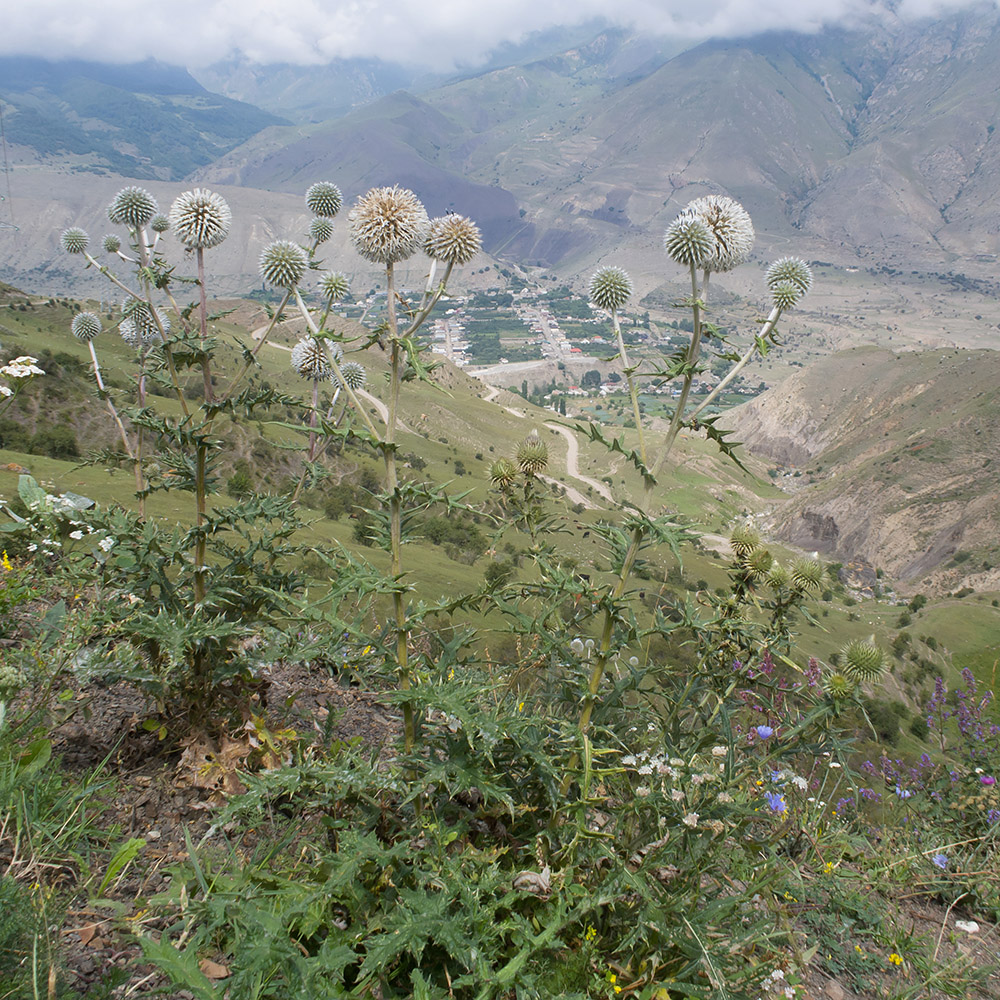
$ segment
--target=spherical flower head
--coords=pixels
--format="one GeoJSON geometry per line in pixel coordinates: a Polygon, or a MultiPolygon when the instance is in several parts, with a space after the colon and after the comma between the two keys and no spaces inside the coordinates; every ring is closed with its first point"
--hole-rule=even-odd
{"type": "Polygon", "coordinates": [[[232,214],[228,204],[220,194],[203,189],[197,188],[180,194],[174,201],[169,212],[169,223],[178,239],[186,246],[193,249],[207,249],[219,245],[228,235],[232,220],[232,214]]]}
{"type": "Polygon", "coordinates": [[[85,252],[89,245],[89,236],[86,231],[79,227],[70,227],[61,233],[61,243],[64,250],[69,253],[74,254],[81,254],[85,252]]]}
{"type": "Polygon", "coordinates": [[[709,195],[690,202],[682,214],[699,219],[707,228],[714,239],[715,246],[711,256],[697,265],[709,271],[722,272],[731,270],[747,260],[753,248],[755,236],[750,216],[739,202],[726,196],[709,195]]]}
{"type": "Polygon", "coordinates": [[[412,191],[395,186],[372,189],[359,199],[348,215],[350,237],[355,248],[361,256],[373,263],[392,264],[409,258],[420,248],[429,222],[425,208],[412,191]]]}
{"type": "Polygon", "coordinates": [[[500,458],[492,464],[489,470],[489,475],[492,485],[496,488],[504,490],[511,487],[515,483],[518,473],[518,467],[509,458],[500,458]]]}
{"type": "Polygon", "coordinates": [[[779,591],[787,588],[792,580],[791,574],[787,568],[780,563],[774,562],[771,566],[767,574],[767,583],[772,590],[779,591]]]}
{"type": "Polygon", "coordinates": [[[168,216],[161,213],[154,215],[150,222],[150,227],[153,232],[160,234],[169,231],[171,224],[168,216]]]}
{"type": "Polygon", "coordinates": [[[141,339],[138,333],[135,323],[130,319],[123,319],[119,324],[118,331],[123,341],[130,347],[137,348],[141,346],[141,339]]]}
{"type": "Polygon", "coordinates": [[[730,537],[730,544],[735,555],[741,559],[745,559],[752,551],[760,546],[761,540],[759,534],[748,525],[744,524],[735,528],[730,537]]]}
{"type": "Polygon", "coordinates": [[[524,475],[536,475],[544,470],[548,463],[548,448],[541,440],[536,431],[532,431],[519,446],[516,457],[517,464],[524,475]]]}
{"type": "Polygon", "coordinates": [[[108,208],[108,216],[111,222],[127,226],[132,229],[137,230],[147,225],[158,211],[157,201],[147,190],[137,186],[130,186],[118,191],[108,208]]]}
{"type": "Polygon", "coordinates": [[[170,331],[170,319],[164,311],[157,309],[155,315],[146,301],[129,298],[122,305],[123,320],[119,330],[123,338],[133,346],[148,346],[162,339],[161,329],[164,335],[170,331]],[[128,335],[122,330],[126,323],[130,324],[128,335]]]}
{"type": "Polygon", "coordinates": [[[700,267],[714,256],[716,246],[714,237],[708,228],[699,218],[682,214],[667,228],[664,238],[664,247],[671,258],[680,265],[700,267]]]}
{"type": "Polygon", "coordinates": [[[294,346],[291,352],[291,366],[303,378],[321,380],[328,379],[334,373],[327,340],[310,337],[305,337],[294,346]]]}
{"type": "Polygon", "coordinates": [[[337,302],[345,298],[349,291],[349,280],[345,274],[338,272],[329,272],[320,281],[319,287],[322,295],[331,302],[337,302]]]}
{"type": "Polygon", "coordinates": [[[802,558],[795,561],[791,570],[792,581],[800,591],[807,592],[818,590],[821,585],[824,571],[822,565],[815,559],[802,558]]]}
{"type": "Polygon", "coordinates": [[[632,291],[632,284],[629,276],[621,267],[612,266],[599,269],[591,278],[589,288],[590,301],[599,308],[611,312],[619,310],[627,303],[632,291]]]}
{"type": "Polygon", "coordinates": [[[885,670],[885,657],[883,652],[873,641],[859,640],[853,640],[844,647],[841,654],[843,665],[843,672],[857,683],[873,682],[878,680],[883,674],[885,670]]]}
{"type": "Polygon", "coordinates": [[[308,253],[300,246],[288,240],[277,240],[268,245],[262,252],[259,263],[260,274],[268,283],[284,289],[293,289],[303,278],[308,267],[308,253]]]}
{"type": "Polygon", "coordinates": [[[318,217],[331,218],[336,217],[342,206],[342,195],[338,186],[332,182],[320,181],[310,186],[306,193],[305,199],[308,209],[318,217]]]}
{"type": "Polygon", "coordinates": [[[318,245],[327,242],[332,236],[334,229],[332,222],[328,218],[317,216],[311,220],[309,231],[309,237],[318,245]]]}
{"type": "Polygon", "coordinates": [[[856,689],[856,683],[843,672],[835,671],[826,676],[822,682],[822,688],[827,695],[836,700],[844,699],[852,696],[856,689]]]}
{"type": "Polygon", "coordinates": [[[108,234],[103,238],[102,245],[105,252],[109,254],[115,254],[120,250],[121,244],[119,237],[113,234],[108,234]]]}
{"type": "Polygon", "coordinates": [[[348,361],[340,365],[341,376],[345,385],[353,390],[357,390],[363,388],[367,381],[367,376],[364,366],[358,362],[352,361],[348,361]]]}
{"type": "Polygon", "coordinates": [[[91,341],[102,331],[102,325],[99,317],[94,312],[84,311],[76,315],[72,321],[71,330],[74,336],[85,343],[91,341]]]}
{"type": "Polygon", "coordinates": [[[424,251],[433,259],[447,263],[461,265],[467,263],[480,251],[482,244],[481,233],[478,226],[468,217],[452,214],[430,220],[424,242],[424,251]]]}
{"type": "Polygon", "coordinates": [[[784,257],[772,263],[768,268],[765,281],[772,291],[781,284],[790,284],[799,290],[800,295],[804,295],[809,291],[812,281],[812,272],[808,265],[800,258],[792,257],[784,257]]]}
{"type": "Polygon", "coordinates": [[[763,580],[767,578],[772,570],[773,562],[773,558],[770,552],[764,548],[755,548],[745,560],[745,566],[748,573],[753,580],[763,580]]]}
{"type": "Polygon", "coordinates": [[[782,311],[786,311],[794,307],[801,298],[803,293],[796,286],[789,282],[785,282],[775,286],[771,289],[771,293],[773,305],[782,311]]]}

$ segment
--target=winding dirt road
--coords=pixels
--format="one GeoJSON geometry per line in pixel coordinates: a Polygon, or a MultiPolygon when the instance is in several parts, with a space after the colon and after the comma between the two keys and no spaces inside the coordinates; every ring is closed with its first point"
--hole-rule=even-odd
{"type": "Polygon", "coordinates": [[[606,484],[594,479],[580,474],[578,463],[579,447],[577,439],[574,433],[566,427],[552,423],[546,423],[545,426],[559,433],[566,439],[567,445],[566,461],[567,465],[567,475],[590,486],[610,503],[614,503],[614,497],[606,484]]]}

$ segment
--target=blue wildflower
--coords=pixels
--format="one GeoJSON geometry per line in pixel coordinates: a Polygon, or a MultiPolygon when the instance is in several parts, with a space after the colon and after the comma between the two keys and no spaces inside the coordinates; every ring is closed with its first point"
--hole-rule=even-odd
{"type": "Polygon", "coordinates": [[[772,727],[765,725],[761,725],[754,728],[756,732],[761,739],[766,740],[774,734],[774,730],[772,727]]]}
{"type": "Polygon", "coordinates": [[[769,807],[773,813],[784,814],[787,810],[787,805],[783,796],[775,792],[769,792],[765,794],[765,799],[769,807]]]}
{"type": "Polygon", "coordinates": [[[936,853],[931,858],[932,863],[940,869],[942,870],[946,870],[948,865],[948,859],[946,855],[942,853],[936,853]]]}

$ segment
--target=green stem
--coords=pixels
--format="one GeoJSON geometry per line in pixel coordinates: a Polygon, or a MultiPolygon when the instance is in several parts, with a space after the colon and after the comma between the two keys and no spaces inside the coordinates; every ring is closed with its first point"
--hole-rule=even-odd
{"type": "Polygon", "coordinates": [[[617,340],[621,362],[628,384],[639,442],[639,450],[643,465],[648,467],[645,439],[640,412],[637,385],[632,367],[630,366],[620,326],[617,310],[612,309],[611,314],[613,326],[617,340]]]}
{"type": "MultiPolygon", "coordinates": [[[[202,350],[204,351],[208,336],[207,319],[207,294],[205,278],[204,257],[204,249],[199,246],[196,251],[199,294],[199,332],[202,350]]],[[[207,403],[211,403],[213,398],[210,363],[207,355],[203,355],[201,362],[204,394],[204,398],[207,403]]]]}

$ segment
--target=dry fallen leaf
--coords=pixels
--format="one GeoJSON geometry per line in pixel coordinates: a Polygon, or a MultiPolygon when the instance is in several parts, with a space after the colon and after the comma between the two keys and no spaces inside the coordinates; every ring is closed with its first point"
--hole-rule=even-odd
{"type": "Polygon", "coordinates": [[[228,978],[230,974],[228,967],[207,959],[202,959],[199,963],[199,969],[208,979],[217,980],[228,978]]]}

